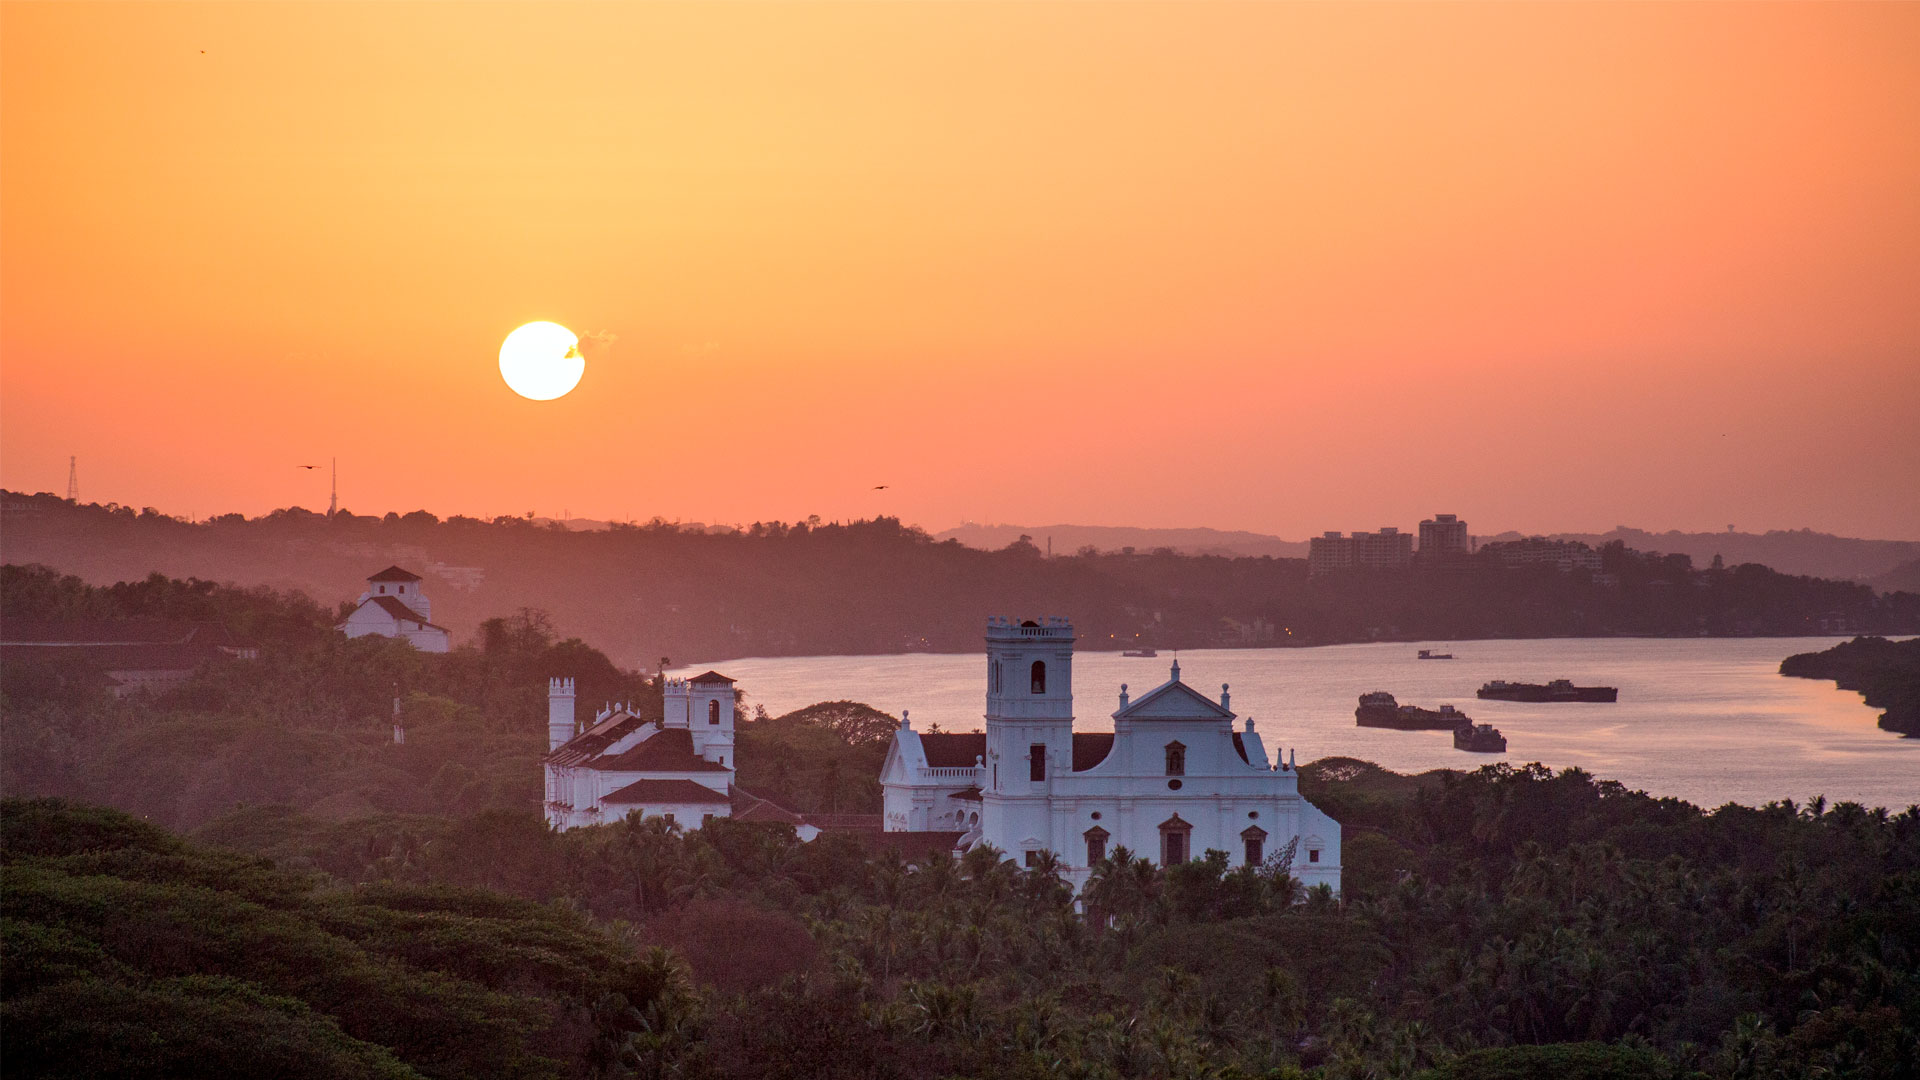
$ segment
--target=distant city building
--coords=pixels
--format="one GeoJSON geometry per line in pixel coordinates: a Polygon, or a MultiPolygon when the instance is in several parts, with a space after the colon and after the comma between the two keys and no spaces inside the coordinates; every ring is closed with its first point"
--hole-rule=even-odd
{"type": "Polygon", "coordinates": [[[431,602],[420,589],[422,578],[395,565],[367,579],[368,588],[359,599],[359,606],[335,627],[350,638],[377,635],[406,640],[420,651],[442,653],[450,651],[450,631],[431,622],[431,602]]]}
{"type": "Polygon", "coordinates": [[[236,640],[219,624],[152,620],[61,620],[7,619],[0,637],[0,665],[78,659],[106,674],[108,691],[117,699],[139,692],[161,693],[183,684],[200,668],[224,656],[242,659],[258,659],[257,646],[236,640]]]}
{"type": "Polygon", "coordinates": [[[1316,576],[1351,569],[1403,569],[1411,565],[1413,556],[1413,534],[1400,532],[1396,527],[1383,527],[1377,532],[1356,532],[1344,538],[1339,532],[1329,532],[1309,540],[1309,573],[1316,576]]]}
{"type": "Polygon", "coordinates": [[[1434,518],[1423,520],[1419,526],[1418,554],[1422,562],[1440,561],[1467,555],[1472,550],[1466,523],[1453,514],[1436,514],[1434,518]]]}
{"type": "Polygon", "coordinates": [[[1583,542],[1556,540],[1540,537],[1532,537],[1521,540],[1492,542],[1481,546],[1481,556],[1495,559],[1506,568],[1553,567],[1564,574],[1577,569],[1597,573],[1601,568],[1601,554],[1583,542]]]}

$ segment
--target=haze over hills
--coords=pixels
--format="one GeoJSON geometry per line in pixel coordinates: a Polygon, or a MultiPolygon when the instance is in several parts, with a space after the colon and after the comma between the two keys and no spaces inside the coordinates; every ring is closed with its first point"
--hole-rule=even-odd
{"type": "MultiPolygon", "coordinates": [[[[1909,567],[1906,576],[1892,576],[1897,568],[1920,559],[1920,542],[1842,537],[1807,529],[1770,531],[1763,534],[1664,531],[1657,533],[1624,525],[1603,533],[1566,532],[1543,534],[1552,538],[1584,542],[1596,548],[1616,539],[1636,550],[1686,554],[1703,567],[1719,554],[1726,564],[1759,563],[1783,573],[1839,580],[1870,581],[1887,591],[1920,586],[1920,568],[1909,567]]],[[[1308,543],[1259,533],[1201,528],[1172,529],[1071,525],[1026,526],[966,524],[934,534],[937,540],[954,539],[969,547],[998,551],[1025,534],[1044,550],[1050,537],[1056,554],[1071,554],[1089,543],[1104,553],[1131,547],[1142,553],[1166,546],[1179,553],[1282,558],[1306,558],[1308,543]]],[[[1493,534],[1474,534],[1476,543],[1515,540],[1532,534],[1509,530],[1493,534]]],[[[1417,522],[1401,525],[1402,531],[1417,531],[1417,522]]]]}
{"type": "Polygon", "coordinates": [[[936,541],[955,540],[966,546],[984,550],[1000,550],[1026,534],[1044,551],[1050,540],[1055,554],[1072,554],[1088,544],[1103,552],[1120,552],[1130,547],[1141,553],[1168,547],[1181,554],[1290,558],[1306,558],[1308,547],[1307,541],[1290,541],[1274,536],[1247,531],[1206,528],[1150,528],[1123,526],[1057,525],[1031,526],[968,523],[933,534],[936,541]]]}
{"type": "Polygon", "coordinates": [[[989,552],[934,537],[891,518],[846,522],[759,523],[743,530],[658,522],[584,530],[517,517],[440,519],[425,510],[376,518],[343,511],[332,518],[294,507],[251,520],[234,513],[196,524],[125,507],[73,504],[52,495],[6,495],[0,553],[6,563],[44,565],[100,585],[161,575],[299,590],[331,608],[360,594],[366,576],[395,563],[425,576],[434,621],[465,641],[486,618],[539,609],[628,667],[652,668],[663,654],[684,663],[744,656],[841,655],[971,650],[985,616],[1015,612],[1069,613],[1090,647],[1327,644],[1353,641],[1621,635],[1787,635],[1817,633],[1910,633],[1920,629],[1920,594],[1878,598],[1868,585],[1783,575],[1756,563],[1709,571],[1682,554],[1643,556],[1615,543],[1602,553],[1603,575],[1511,572],[1489,558],[1445,570],[1309,576],[1305,559],[1181,555],[1163,550],[1087,554],[1017,542],[989,552]]]}

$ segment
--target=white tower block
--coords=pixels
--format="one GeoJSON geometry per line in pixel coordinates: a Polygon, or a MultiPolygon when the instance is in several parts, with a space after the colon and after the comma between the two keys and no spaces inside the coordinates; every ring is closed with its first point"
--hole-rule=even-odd
{"type": "Polygon", "coordinates": [[[574,709],[575,705],[575,680],[571,678],[551,678],[549,684],[549,751],[556,749],[574,737],[576,730],[574,709]]]}

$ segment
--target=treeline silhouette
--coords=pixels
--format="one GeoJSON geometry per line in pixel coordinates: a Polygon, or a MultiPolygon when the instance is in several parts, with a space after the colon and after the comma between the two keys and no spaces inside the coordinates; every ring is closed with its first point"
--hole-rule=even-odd
{"type": "Polygon", "coordinates": [[[1869,706],[1884,710],[1877,724],[1881,728],[1920,738],[1920,637],[1896,643],[1879,637],[1861,637],[1820,652],[1797,654],[1786,658],[1780,666],[1781,675],[1834,680],[1840,689],[1859,691],[1869,706]]]}
{"type": "Polygon", "coordinates": [[[230,1075],[928,1078],[969,1076],[1370,1078],[1911,1078],[1920,1028],[1920,813],[1785,802],[1712,811],[1535,766],[1402,777],[1337,759],[1302,769],[1303,792],[1345,820],[1344,897],[1299,887],[1286,864],[1230,870],[1219,852],[1164,870],[1118,848],[1095,872],[1079,914],[1050,859],[1022,868],[988,848],[906,864],[832,832],[802,845],[787,827],[718,821],[692,835],[652,818],[554,834],[530,811],[326,822],[284,808],[254,807],[208,823],[186,844],[115,812],[44,801],[6,801],[1,903],[8,919],[5,1068],[22,1076],[230,1075]]]}
{"type": "Polygon", "coordinates": [[[1613,635],[1777,635],[1920,632],[1920,595],[1881,596],[1868,586],[1778,574],[1758,565],[1702,570],[1683,557],[1606,546],[1602,575],[1502,568],[1492,559],[1469,559],[1442,570],[1308,576],[1304,560],[1085,551],[1050,558],[1028,539],[991,553],[941,541],[891,518],[845,523],[757,523],[741,529],[690,528],[660,521],[580,533],[519,518],[441,520],[424,511],[375,518],[343,512],[331,518],[295,508],[252,519],[232,514],[193,524],[150,511],[10,494],[0,547],[9,563],[43,563],[98,583],[143,578],[151,572],[305,592],[329,608],[359,594],[364,576],[395,562],[425,575],[435,621],[471,637],[485,618],[506,611],[540,608],[626,667],[651,667],[661,655],[692,664],[748,655],[848,654],[974,650],[986,615],[1043,612],[1071,615],[1085,648],[1305,645],[1358,641],[1613,635]]]}

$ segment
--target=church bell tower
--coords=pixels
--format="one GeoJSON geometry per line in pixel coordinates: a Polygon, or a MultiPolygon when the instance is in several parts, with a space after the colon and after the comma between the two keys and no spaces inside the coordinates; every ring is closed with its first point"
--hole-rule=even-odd
{"type": "Polygon", "coordinates": [[[985,838],[1011,855],[1027,849],[1051,848],[1047,808],[1053,777],[1072,769],[1073,710],[1072,689],[1073,627],[1064,616],[1022,621],[994,616],[987,626],[988,685],[981,828],[985,838]]]}

